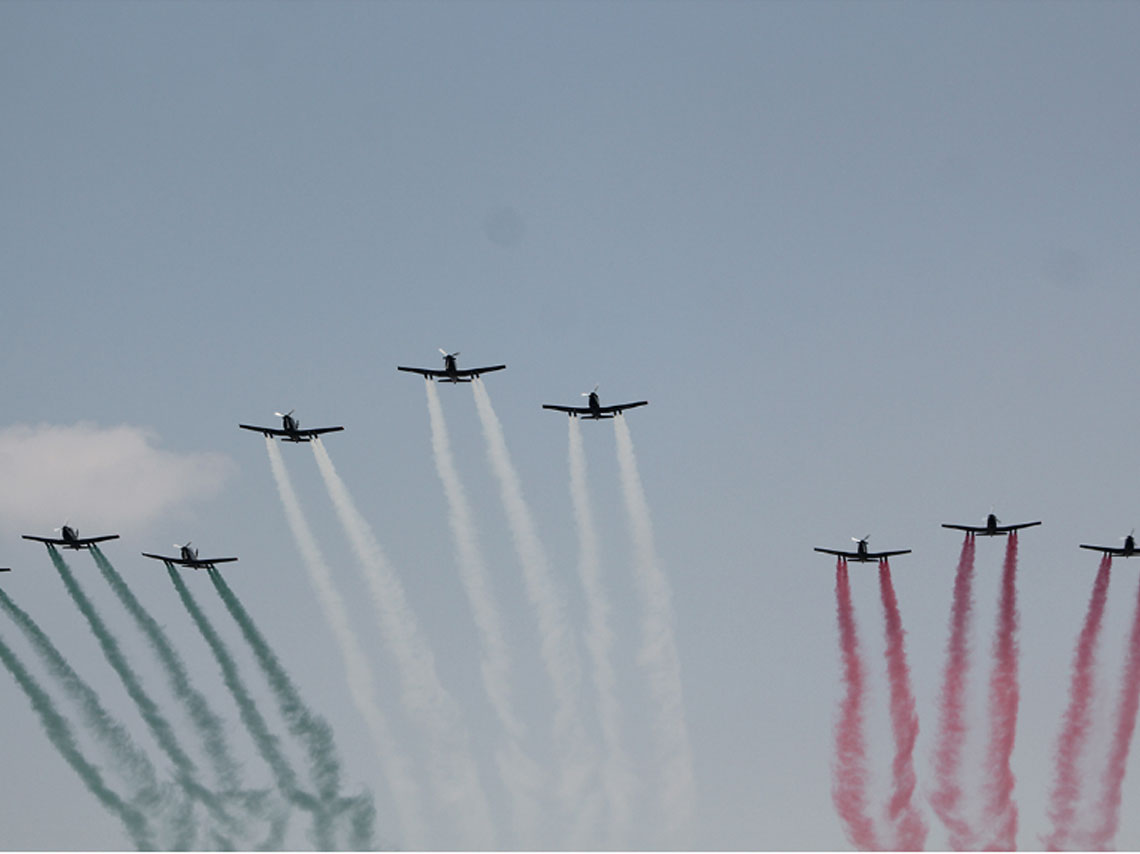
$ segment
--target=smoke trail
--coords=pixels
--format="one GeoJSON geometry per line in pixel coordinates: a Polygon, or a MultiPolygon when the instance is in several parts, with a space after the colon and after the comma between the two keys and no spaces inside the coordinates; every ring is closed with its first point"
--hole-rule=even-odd
{"type": "Polygon", "coordinates": [[[926,823],[912,801],[916,780],[913,764],[913,755],[919,727],[905,650],[905,635],[888,562],[882,559],[879,568],[881,594],[885,619],[887,667],[890,685],[890,714],[896,749],[893,765],[894,788],[888,810],[889,819],[896,829],[895,845],[898,849],[915,851],[923,848],[927,833],[926,823]]]}
{"type": "Polygon", "coordinates": [[[175,696],[184,703],[203,743],[218,783],[228,790],[235,790],[239,784],[239,773],[230,751],[225,733],[225,724],[210,708],[205,698],[191,683],[184,662],[154,618],[148,613],[97,546],[92,546],[91,552],[103,576],[144,634],[162,664],[175,696]]]}
{"type": "Polygon", "coordinates": [[[1018,541],[1016,532],[1011,532],[1008,537],[1003,569],[997,628],[993,645],[994,669],[991,675],[989,702],[991,726],[989,747],[987,751],[988,775],[985,787],[986,803],[984,814],[991,839],[988,847],[1011,851],[1015,847],[1018,824],[1018,808],[1012,797],[1016,780],[1010,764],[1014,747],[1019,701],[1017,632],[1018,622],[1016,580],[1018,541]]]}
{"type": "MultiPolygon", "coordinates": [[[[253,652],[272,690],[289,732],[304,745],[309,758],[310,776],[325,811],[340,809],[342,801],[338,796],[341,785],[341,765],[334,746],[332,730],[326,721],[309,710],[277,657],[238,598],[218,571],[212,568],[206,570],[222,601],[235,621],[253,652]]],[[[363,795],[345,804],[354,814],[354,835],[350,845],[355,851],[374,847],[372,822],[374,809],[368,796],[363,795]]]]}
{"type": "Polygon", "coordinates": [[[966,678],[969,670],[969,653],[968,642],[972,608],[972,586],[975,556],[975,536],[968,533],[964,538],[954,584],[949,636],[946,649],[946,661],[940,698],[940,726],[934,759],[936,787],[929,800],[936,813],[949,832],[951,845],[956,850],[970,850],[975,847],[973,829],[962,816],[961,805],[962,791],[960,779],[961,756],[966,734],[965,711],[966,678]]]}
{"type": "MultiPolygon", "coordinates": [[[[214,816],[230,826],[234,823],[217,797],[197,783],[197,767],[181,747],[170,725],[144,688],[123,654],[119,645],[79,585],[66,562],[55,548],[49,546],[48,551],[52,561],[74,603],[88,623],[106,659],[119,678],[162,750],[174,765],[178,783],[187,794],[203,803],[214,816]]],[[[188,814],[183,814],[184,822],[176,829],[175,847],[185,848],[194,844],[195,829],[188,814]]]]}
{"type": "MultiPolygon", "coordinates": [[[[316,813],[316,804],[313,798],[300,790],[294,770],[278,747],[278,742],[246,689],[233,659],[224,643],[200,608],[174,566],[167,562],[166,569],[183,605],[211,650],[219,666],[225,683],[239,709],[239,714],[259,753],[271,770],[278,790],[288,801],[316,813]]],[[[314,828],[316,837],[314,841],[320,850],[330,850],[332,841],[329,836],[327,823],[316,822],[314,828]]]]}
{"type": "Polygon", "coordinates": [[[551,685],[555,706],[553,729],[561,770],[559,796],[576,835],[570,842],[583,838],[593,818],[592,806],[585,803],[588,783],[596,761],[582,725],[580,690],[581,672],[573,636],[567,622],[564,602],[554,580],[549,562],[523,495],[520,480],[511,461],[504,434],[483,383],[477,379],[471,384],[487,447],[488,458],[499,485],[501,499],[512,535],[513,544],[522,569],[526,593],[536,615],[540,637],[540,650],[551,685]]]}
{"type": "Polygon", "coordinates": [[[4,590],[0,588],[0,605],[24,634],[52,676],[79,710],[87,728],[103,746],[108,758],[115,763],[121,775],[129,781],[138,795],[148,793],[150,797],[157,797],[158,784],[154,768],[146,754],[139,748],[123,725],[114,719],[104,706],[96,692],[73,668],[36,622],[9,597],[4,590]]]}
{"type": "Polygon", "coordinates": [[[526,733],[516,711],[510,683],[511,660],[500,617],[489,586],[487,573],[469,503],[453,461],[447,428],[434,380],[427,378],[425,382],[435,464],[449,507],[449,517],[461,579],[479,632],[482,651],[481,671],[485,689],[498,718],[506,733],[507,743],[498,755],[500,773],[512,799],[516,835],[523,848],[534,849],[538,843],[538,806],[534,792],[541,770],[519,744],[526,733]]]}
{"type": "Polygon", "coordinates": [[[833,774],[832,797],[851,843],[861,850],[876,850],[880,848],[873,823],[867,811],[866,798],[866,752],[863,729],[863,708],[865,696],[864,667],[858,641],[846,561],[841,558],[837,561],[836,578],[836,597],[840,648],[843,664],[843,678],[847,691],[841,707],[836,729],[836,756],[833,774]]]}
{"type": "Polygon", "coordinates": [[[1123,784],[1127,768],[1127,762],[1140,704],[1140,597],[1138,597],[1129,643],[1117,715],[1117,720],[1110,747],[1108,762],[1103,778],[1103,796],[1096,812],[1097,826],[1092,834],[1089,848],[1093,850],[1105,850],[1112,844],[1118,828],[1123,784]]]}
{"type": "Polygon", "coordinates": [[[467,742],[467,735],[457,705],[438,679],[432,654],[420,631],[401,584],[368,524],[361,515],[320,440],[315,438],[311,444],[324,482],[368,583],[380,621],[381,630],[394,657],[401,680],[403,702],[410,717],[427,731],[431,751],[430,774],[441,801],[456,813],[465,847],[493,847],[494,832],[489,810],[467,742]]]}
{"type": "Polygon", "coordinates": [[[1043,841],[1049,850],[1064,850],[1071,841],[1076,803],[1080,793],[1079,763],[1087,739],[1095,674],[1095,658],[1109,586],[1112,556],[1106,553],[1102,558],[1090,598],[1086,618],[1078,639],[1073,659],[1069,706],[1066,711],[1056,751],[1056,774],[1049,809],[1049,816],[1053,823],[1053,833],[1043,841]]]}
{"type": "Polygon", "coordinates": [[[351,695],[355,705],[367,725],[377,751],[387,781],[397,805],[396,813],[401,824],[404,846],[414,849],[425,848],[426,828],[420,809],[418,789],[391,733],[376,696],[376,687],[367,658],[352,630],[344,602],[332,581],[331,575],[303,513],[276,442],[266,436],[266,447],[275,481],[291,530],[326,618],[340,647],[351,695]]]}
{"type": "Polygon", "coordinates": [[[670,585],[658,562],[649,511],[639,475],[630,432],[624,416],[619,415],[613,419],[623,494],[631,527],[634,555],[634,572],[644,603],[643,638],[638,660],[648,672],[651,695],[657,711],[656,732],[664,764],[662,802],[669,839],[686,832],[692,819],[695,797],[691,755],[686,723],[680,666],[674,635],[670,585]]]}
{"type": "Polygon", "coordinates": [[[105,807],[120,819],[137,850],[153,850],[155,845],[145,816],[132,806],[128,804],[106,785],[98,769],[83,756],[66,721],[56,709],[50,697],[34,679],[11,649],[0,638],[0,658],[28,698],[39,718],[46,734],[60,754],[77,773],[87,788],[105,807]]]}
{"type": "Polygon", "coordinates": [[[586,642],[593,666],[593,679],[598,701],[605,759],[601,771],[611,811],[613,838],[610,843],[619,849],[628,832],[635,783],[621,738],[619,705],[616,693],[616,679],[611,659],[613,634],[609,624],[610,606],[602,580],[597,536],[587,485],[587,468],[579,419],[567,418],[569,425],[569,462],[571,495],[579,537],[579,572],[586,595],[587,623],[586,642]]]}

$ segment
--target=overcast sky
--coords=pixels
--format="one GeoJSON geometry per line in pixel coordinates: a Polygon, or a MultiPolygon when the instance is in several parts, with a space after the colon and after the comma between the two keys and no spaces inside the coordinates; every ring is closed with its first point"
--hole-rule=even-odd
{"type": "MultiPolygon", "coordinates": [[[[1044,521],[1021,537],[1021,712],[1014,762],[1023,846],[1039,846],[1073,649],[1098,561],[1077,543],[1113,543],[1140,522],[1137,366],[1140,362],[1139,5],[1126,3],[443,2],[7,2],[0,4],[0,273],[5,364],[0,439],[0,560],[3,590],[34,617],[156,761],[161,756],[40,545],[19,539],[70,522],[86,534],[122,533],[104,552],[184,656],[197,687],[229,725],[251,786],[270,784],[215,661],[160,565],[139,556],[192,540],[205,554],[240,556],[225,574],[308,701],[333,727],[349,790],[373,792],[379,845],[408,845],[369,730],[352,698],[340,649],[294,542],[260,437],[236,429],[294,408],[304,426],[345,425],[324,444],[397,575],[472,753],[500,846],[516,844],[494,753],[503,735],[480,678],[478,646],[435,465],[423,382],[395,365],[440,366],[439,348],[461,352],[460,365],[508,364],[485,379],[582,666],[586,738],[600,745],[563,416],[541,410],[600,384],[602,403],[648,399],[627,418],[672,604],[696,797],[689,847],[838,849],[849,845],[830,798],[834,724],[841,691],[832,561],[811,551],[870,533],[873,547],[914,549],[893,563],[921,727],[915,765],[932,848],[949,844],[926,801],[958,536],[940,522],[1044,521]]],[[[661,846],[656,713],[640,649],[643,613],[611,422],[581,424],[612,624],[621,734],[637,784],[631,845],[661,846]]],[[[514,667],[513,687],[534,758],[551,774],[553,705],[539,633],[469,385],[438,388],[514,667]]],[[[15,680],[0,673],[4,742],[0,819],[6,848],[130,848],[125,831],[62,759],[15,680]]],[[[309,446],[284,445],[284,461],[378,683],[383,711],[421,788],[437,845],[471,844],[431,795],[423,730],[401,707],[392,656],[309,446]]],[[[867,723],[874,809],[884,804],[892,754],[875,567],[852,566],[852,584],[871,687],[867,723]]],[[[1107,733],[1137,590],[1134,568],[1118,560],[1110,590],[1096,721],[1107,733]]],[[[66,557],[155,695],[182,720],[147,644],[85,554],[66,557]]],[[[978,541],[973,683],[979,724],[1003,551],[999,541],[978,541]]],[[[282,733],[265,681],[203,572],[184,579],[233,649],[250,690],[282,733]]],[[[49,687],[53,685],[17,628],[0,618],[0,636],[49,687]]],[[[1140,814],[1125,812],[1116,846],[1140,848],[1140,814]]],[[[566,828],[552,817],[541,824],[541,846],[566,845],[566,828]]],[[[612,848],[604,819],[577,843],[612,848]]],[[[1140,758],[1132,757],[1124,802],[1140,787],[1140,758]]],[[[310,845],[299,817],[288,840],[310,845]]]]}

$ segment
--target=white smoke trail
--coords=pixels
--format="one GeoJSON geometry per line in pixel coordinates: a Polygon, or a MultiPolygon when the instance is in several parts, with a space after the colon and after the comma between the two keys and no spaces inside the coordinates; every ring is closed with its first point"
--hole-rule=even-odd
{"type": "Polygon", "coordinates": [[[326,618],[340,647],[353,702],[367,725],[395,802],[405,847],[422,850],[426,844],[426,826],[421,814],[418,789],[399,750],[378,702],[375,683],[367,658],[351,628],[345,603],[333,583],[331,575],[302,511],[278,447],[272,438],[266,436],[266,445],[273,474],[289,525],[326,618]]]}
{"type": "Polygon", "coordinates": [[[501,498],[512,534],[515,549],[522,567],[527,595],[535,611],[539,627],[541,653],[551,682],[555,704],[554,735],[562,770],[560,798],[571,822],[571,845],[590,832],[594,821],[594,804],[585,802],[589,782],[595,766],[594,751],[587,739],[580,711],[581,673],[574,639],[566,618],[564,602],[555,584],[545,551],[539,539],[516,472],[511,461],[501,426],[482,382],[476,379],[471,385],[486,441],[489,460],[499,483],[501,498]]]}
{"type": "Polygon", "coordinates": [[[462,848],[494,848],[494,830],[489,809],[468,744],[467,735],[458,706],[439,680],[430,648],[421,633],[400,581],[377,541],[370,526],[362,516],[319,439],[313,439],[312,445],[321,475],[368,583],[383,633],[397,666],[402,688],[402,698],[409,716],[427,732],[431,754],[430,774],[441,801],[456,813],[462,835],[462,848]]]}
{"type": "Polygon", "coordinates": [[[516,837],[522,848],[532,850],[538,847],[538,807],[536,796],[541,770],[520,744],[526,732],[517,715],[511,689],[511,660],[499,613],[489,585],[487,572],[470,506],[454,463],[447,428],[435,383],[429,377],[425,382],[435,463],[446,497],[460,575],[479,632],[482,649],[481,671],[485,690],[506,734],[507,742],[498,758],[499,770],[512,801],[516,837]]]}
{"type": "Polygon", "coordinates": [[[593,680],[597,696],[605,756],[602,768],[602,778],[610,807],[613,837],[609,843],[616,849],[622,848],[629,826],[635,783],[621,738],[620,709],[616,693],[616,679],[611,658],[613,634],[609,624],[610,606],[602,580],[598,541],[587,485],[587,467],[579,418],[569,418],[569,462],[571,495],[579,537],[579,574],[586,594],[587,616],[586,642],[593,666],[593,680]]]}
{"type": "Polygon", "coordinates": [[[635,577],[644,601],[643,640],[638,662],[647,670],[653,704],[658,714],[655,729],[663,766],[660,776],[662,781],[661,804],[664,816],[663,826],[668,840],[674,841],[686,839],[693,816],[695,793],[691,754],[686,722],[680,666],[674,635],[670,585],[658,562],[649,511],[639,475],[630,432],[623,416],[618,415],[614,420],[618,460],[623,491],[630,521],[634,552],[635,577]]]}

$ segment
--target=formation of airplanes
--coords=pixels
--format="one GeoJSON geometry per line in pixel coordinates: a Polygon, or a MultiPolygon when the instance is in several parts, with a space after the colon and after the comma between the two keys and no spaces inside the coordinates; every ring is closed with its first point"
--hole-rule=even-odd
{"type": "MultiPolygon", "coordinates": [[[[452,353],[439,348],[445,362],[442,369],[397,366],[397,370],[419,374],[429,380],[453,383],[469,383],[485,374],[506,369],[505,363],[474,368],[458,368],[458,351],[452,353]]],[[[322,435],[345,430],[343,426],[301,428],[293,409],[286,413],[274,413],[283,420],[280,428],[241,424],[239,428],[291,443],[309,442],[322,435]]],[[[592,391],[581,393],[587,400],[585,406],[543,404],[541,408],[566,413],[571,417],[595,420],[611,419],[627,410],[647,405],[645,400],[601,406],[596,385],[592,391]]],[[[912,553],[910,549],[869,551],[869,536],[851,538],[856,544],[855,551],[815,547],[814,551],[839,557],[845,561],[862,562],[885,561],[889,558],[912,553]]],[[[60,537],[44,537],[33,535],[21,535],[26,539],[74,550],[87,549],[98,543],[118,539],[118,534],[81,538],[76,528],[66,524],[56,530],[60,537]]],[[[189,543],[174,546],[180,550],[177,557],[142,552],[142,556],[193,569],[213,568],[220,563],[237,562],[237,557],[200,558],[197,550],[189,543]]],[[[994,513],[990,511],[983,525],[941,524],[944,528],[964,531],[971,536],[1005,536],[1027,528],[1041,525],[1040,521],[1003,525],[994,513]]],[[[1097,551],[1111,556],[1128,557],[1139,554],[1133,533],[1129,533],[1120,547],[1081,544],[1079,548],[1097,551]]],[[[10,568],[0,566],[0,572],[10,572],[10,568]]]]}
{"type": "MultiPolygon", "coordinates": [[[[865,562],[878,561],[885,561],[894,556],[911,553],[911,549],[875,552],[870,552],[868,548],[868,535],[861,538],[851,537],[857,544],[855,551],[838,550],[816,547],[815,551],[837,556],[845,561],[865,562]]],[[[941,527],[964,531],[970,536],[995,536],[1012,534],[1019,530],[1040,525],[1041,521],[1005,525],[1001,525],[995,514],[990,512],[984,525],[977,526],[943,523],[941,527]]],[[[1081,548],[1096,550],[1119,556],[1130,556],[1136,552],[1134,537],[1130,534],[1125,540],[1123,548],[1081,545],[1081,548]]]]}

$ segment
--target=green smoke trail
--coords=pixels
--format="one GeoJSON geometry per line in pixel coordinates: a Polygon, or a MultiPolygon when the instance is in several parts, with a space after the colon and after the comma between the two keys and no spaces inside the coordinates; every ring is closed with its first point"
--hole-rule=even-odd
{"type": "MultiPolygon", "coordinates": [[[[169,723],[144,688],[123,654],[118,643],[76,580],[67,564],[56,549],[49,546],[48,551],[52,561],[74,603],[88,623],[108,662],[114,670],[154,736],[159,746],[175,766],[178,783],[188,795],[202,802],[213,815],[228,824],[233,823],[217,796],[202,787],[197,781],[197,769],[194,762],[182,749],[169,723]]],[[[176,834],[175,848],[187,848],[194,844],[195,830],[187,814],[187,819],[176,834]]],[[[216,847],[225,847],[216,841],[216,847]]]]}
{"type": "MultiPolygon", "coordinates": [[[[242,681],[236,665],[226,646],[196,602],[179,573],[172,564],[166,563],[166,569],[183,605],[210,648],[222,672],[224,682],[237,704],[241,718],[251,736],[258,751],[270,768],[279,790],[286,799],[317,814],[317,801],[298,787],[297,775],[284,755],[279,749],[277,737],[271,733],[268,726],[242,681]]],[[[316,821],[314,828],[316,847],[321,850],[331,849],[327,821],[316,821]]]]}
{"type": "Polygon", "coordinates": [[[331,818],[333,813],[348,809],[353,811],[351,847],[356,850],[373,847],[373,824],[375,813],[370,797],[366,794],[355,798],[340,798],[341,766],[334,743],[332,729],[324,719],[310,711],[277,657],[236,595],[216,569],[206,570],[225,606],[237,624],[268,682],[290,733],[304,746],[309,758],[311,780],[316,788],[322,808],[331,818]]]}
{"type": "Polygon", "coordinates": [[[133,783],[136,792],[149,794],[150,798],[157,797],[158,784],[153,765],[120,722],[114,719],[103,705],[98,695],[82,677],[72,668],[63,655],[36,622],[8,596],[4,590],[0,589],[0,605],[24,634],[52,676],[80,711],[88,729],[106,748],[108,756],[118,767],[120,774],[133,783]]]}
{"type": "Polygon", "coordinates": [[[92,794],[121,820],[138,850],[149,850],[155,847],[146,818],[136,809],[125,802],[105,783],[99,770],[87,760],[79,749],[66,719],[56,710],[50,697],[32,676],[8,645],[0,638],[0,658],[26,695],[33,706],[49,739],[61,755],[76,772],[92,794]]]}
{"type": "Polygon", "coordinates": [[[231,756],[225,733],[225,724],[210,708],[204,696],[192,686],[185,665],[163,630],[137,599],[97,546],[92,546],[91,552],[103,576],[144,634],[163,665],[175,696],[184,703],[203,743],[218,782],[225,790],[235,790],[239,785],[239,772],[231,756]]]}

